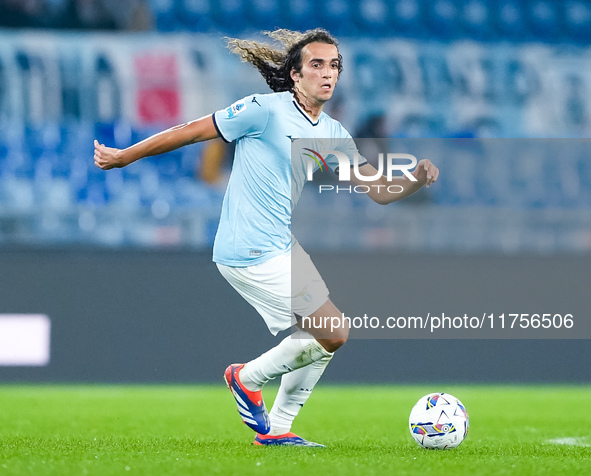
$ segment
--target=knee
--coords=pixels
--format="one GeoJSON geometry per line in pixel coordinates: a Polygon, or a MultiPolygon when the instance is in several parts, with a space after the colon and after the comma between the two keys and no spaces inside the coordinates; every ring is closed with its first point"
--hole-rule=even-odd
{"type": "Polygon", "coordinates": [[[345,344],[347,340],[347,338],[340,338],[338,339],[327,339],[322,341],[321,344],[327,351],[333,353],[345,344]]]}

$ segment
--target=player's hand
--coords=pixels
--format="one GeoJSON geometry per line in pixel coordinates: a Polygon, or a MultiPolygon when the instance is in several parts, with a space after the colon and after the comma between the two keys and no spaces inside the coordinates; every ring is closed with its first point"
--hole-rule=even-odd
{"type": "Polygon", "coordinates": [[[417,179],[419,183],[428,187],[437,181],[439,174],[439,170],[430,160],[426,159],[421,159],[412,174],[417,179]]]}
{"type": "Polygon", "coordinates": [[[119,153],[121,149],[107,147],[103,144],[99,144],[98,140],[94,140],[94,164],[98,167],[104,170],[108,170],[113,168],[117,168],[124,167],[126,164],[122,162],[119,153]]]}

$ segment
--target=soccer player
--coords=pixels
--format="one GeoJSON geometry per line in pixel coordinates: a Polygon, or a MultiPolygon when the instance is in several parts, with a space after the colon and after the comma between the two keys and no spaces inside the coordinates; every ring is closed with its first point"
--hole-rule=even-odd
{"type": "MultiPolygon", "coordinates": [[[[283,30],[265,33],[283,45],[281,49],[260,42],[232,39],[228,43],[231,50],[258,69],[274,93],[251,95],[211,115],[171,128],[123,150],[107,147],[95,141],[94,164],[103,169],[125,166],[139,159],[168,152],[185,145],[220,137],[227,142],[236,141],[235,160],[224,199],[218,230],[214,242],[213,259],[222,275],[260,314],[273,334],[291,328],[296,321],[300,328],[264,354],[245,364],[231,364],[223,376],[235,399],[241,419],[256,432],[254,445],[322,446],[291,433],[292,423],[334,354],[347,340],[348,328],[345,322],[331,329],[302,328],[300,316],[319,317],[343,317],[329,298],[329,291],[309,257],[291,234],[291,214],[306,178],[306,167],[292,163],[291,144],[299,138],[326,139],[333,150],[350,152],[354,145],[350,135],[341,124],[323,112],[323,106],[332,96],[343,65],[337,42],[326,30],[315,29],[303,33],[283,30]],[[281,376],[281,383],[273,407],[268,414],[261,391],[268,381],[281,376]]],[[[368,195],[376,202],[384,204],[399,200],[436,181],[440,171],[428,160],[421,160],[413,171],[414,181],[404,176],[388,178],[381,176],[372,183],[379,185],[400,185],[402,193],[389,193],[386,187],[372,187],[368,195]]],[[[377,174],[375,168],[367,163],[359,167],[359,172],[366,176],[377,174]]],[[[334,170],[339,166],[333,157],[325,159],[334,170]]],[[[369,184],[353,177],[353,184],[369,184]]]]}

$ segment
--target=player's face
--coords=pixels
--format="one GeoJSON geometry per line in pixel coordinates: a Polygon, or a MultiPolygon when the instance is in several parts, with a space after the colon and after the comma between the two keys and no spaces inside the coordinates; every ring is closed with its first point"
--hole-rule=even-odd
{"type": "Polygon", "coordinates": [[[310,43],[303,48],[302,53],[302,67],[299,73],[292,70],[291,75],[296,89],[315,105],[322,105],[332,97],[339,73],[339,57],[337,47],[334,45],[323,43],[310,43]]]}

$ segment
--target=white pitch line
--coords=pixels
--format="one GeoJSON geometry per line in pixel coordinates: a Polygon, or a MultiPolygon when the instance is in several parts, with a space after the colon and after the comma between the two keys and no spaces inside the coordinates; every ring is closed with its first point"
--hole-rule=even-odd
{"type": "Polygon", "coordinates": [[[556,438],[548,440],[547,442],[552,444],[563,445],[575,446],[584,447],[590,447],[591,445],[587,441],[586,437],[566,437],[562,438],[556,438]]]}

